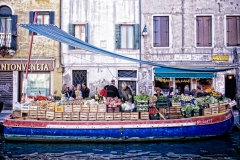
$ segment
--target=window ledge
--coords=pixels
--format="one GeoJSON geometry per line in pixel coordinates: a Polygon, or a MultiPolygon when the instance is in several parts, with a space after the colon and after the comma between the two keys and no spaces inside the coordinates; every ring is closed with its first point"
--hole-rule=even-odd
{"type": "Polygon", "coordinates": [[[203,47],[198,47],[196,46],[197,49],[213,49],[215,47],[211,46],[207,46],[205,47],[201,46],[203,47]]]}
{"type": "Polygon", "coordinates": [[[153,49],[170,49],[172,47],[156,47],[152,46],[153,49]]]}

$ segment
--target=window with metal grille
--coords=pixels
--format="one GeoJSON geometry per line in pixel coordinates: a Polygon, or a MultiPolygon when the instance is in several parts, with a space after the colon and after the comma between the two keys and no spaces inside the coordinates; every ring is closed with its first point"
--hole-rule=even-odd
{"type": "Polygon", "coordinates": [[[87,70],[73,70],[72,73],[72,83],[75,87],[77,84],[87,83],[87,70]]]}
{"type": "Polygon", "coordinates": [[[118,70],[118,77],[131,78],[137,78],[137,71],[135,70],[118,70]]]}
{"type": "Polygon", "coordinates": [[[169,47],[169,16],[154,16],[153,19],[153,46],[156,47],[169,47]]]}
{"type": "Polygon", "coordinates": [[[197,42],[196,46],[199,47],[207,47],[212,46],[212,17],[210,16],[197,16],[196,19],[196,44],[197,42]]]}
{"type": "Polygon", "coordinates": [[[226,33],[227,35],[226,36],[227,46],[240,46],[240,16],[227,16],[226,23],[226,29],[227,33],[226,33]]]}

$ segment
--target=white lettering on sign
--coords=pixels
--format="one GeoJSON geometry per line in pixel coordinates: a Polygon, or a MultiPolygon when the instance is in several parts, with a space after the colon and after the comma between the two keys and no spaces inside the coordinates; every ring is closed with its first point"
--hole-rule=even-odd
{"type": "Polygon", "coordinates": [[[191,59],[192,59],[190,54],[175,54],[174,56],[174,60],[177,61],[191,61],[191,59]]]}
{"type": "Polygon", "coordinates": [[[10,91],[10,87],[11,87],[10,83],[6,83],[4,86],[4,84],[0,84],[0,90],[5,91],[7,93],[11,92],[10,91]]]}
{"type": "Polygon", "coordinates": [[[212,119],[209,119],[205,120],[198,120],[197,123],[199,125],[204,124],[208,124],[212,123],[212,119]]]}

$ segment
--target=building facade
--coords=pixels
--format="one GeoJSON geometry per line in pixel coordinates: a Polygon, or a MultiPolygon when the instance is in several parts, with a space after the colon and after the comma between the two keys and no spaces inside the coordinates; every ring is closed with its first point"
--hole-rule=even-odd
{"type": "MultiPolygon", "coordinates": [[[[90,44],[105,50],[133,58],[138,59],[140,58],[140,23],[139,0],[98,0],[100,1],[92,0],[62,0],[61,9],[62,13],[61,22],[62,29],[72,35],[90,44]]],[[[63,82],[69,85],[73,84],[76,85],[86,82],[90,90],[90,96],[94,95],[94,94],[105,86],[109,84],[112,79],[116,80],[116,85],[119,89],[123,81],[124,81],[133,86],[133,89],[138,91],[139,85],[139,70],[140,64],[95,53],[62,44],[61,48],[62,60],[64,65],[63,82]]]]}
{"type": "MultiPolygon", "coordinates": [[[[41,24],[53,24],[60,27],[60,1],[48,0],[33,0],[29,1],[19,0],[2,0],[0,3],[0,47],[8,52],[1,52],[0,59],[0,76],[1,74],[0,83],[0,101],[4,102],[3,111],[7,112],[12,109],[13,103],[20,102],[22,91],[22,82],[26,74],[27,61],[31,46],[30,47],[31,41],[32,33],[25,29],[17,26],[17,23],[22,24],[30,24],[34,23],[35,14],[37,14],[36,19],[36,23],[41,24]]],[[[62,74],[60,56],[60,46],[59,42],[54,41],[35,33],[34,33],[32,46],[30,66],[28,70],[28,79],[27,94],[32,96],[41,95],[47,96],[51,94],[55,94],[60,96],[62,85],[62,74]]]]}
{"type": "MultiPolygon", "coordinates": [[[[180,1],[176,0],[171,1],[165,0],[160,1],[156,0],[141,0],[141,29],[146,25],[147,31],[147,35],[144,36],[142,43],[142,56],[144,60],[152,61],[170,66],[189,68],[224,68],[231,66],[234,61],[233,53],[235,48],[238,54],[240,51],[239,45],[240,31],[239,27],[240,23],[240,10],[239,1],[235,0],[231,1],[226,1],[218,0],[214,1],[200,0],[191,1],[185,0],[180,1]]],[[[235,81],[235,70],[231,70],[214,74],[207,75],[203,73],[196,73],[196,75],[192,75],[188,73],[177,73],[173,69],[172,71],[164,69],[148,66],[146,66],[156,86],[164,88],[167,88],[172,85],[172,86],[183,90],[185,85],[189,85],[191,89],[196,89],[197,85],[201,85],[207,88],[209,86],[213,87],[218,91],[225,94],[231,98],[235,97],[236,82],[235,81]]]]}

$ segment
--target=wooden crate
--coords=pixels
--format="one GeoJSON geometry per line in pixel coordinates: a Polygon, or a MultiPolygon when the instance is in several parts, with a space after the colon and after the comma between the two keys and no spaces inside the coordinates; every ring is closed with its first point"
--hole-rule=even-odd
{"type": "Polygon", "coordinates": [[[55,112],[58,113],[62,113],[64,109],[64,106],[62,105],[56,105],[55,108],[55,112]]]}
{"type": "Polygon", "coordinates": [[[21,104],[21,110],[29,110],[29,105],[27,105],[21,104]]]}
{"type": "Polygon", "coordinates": [[[45,119],[46,117],[46,111],[44,110],[38,110],[37,113],[39,119],[45,119]]]}
{"type": "Polygon", "coordinates": [[[181,106],[181,102],[171,102],[172,104],[172,106],[181,106]]]}
{"type": "MultiPolygon", "coordinates": [[[[158,109],[161,114],[165,116],[167,112],[167,109],[165,108],[160,108],[158,109]]],[[[149,113],[147,112],[142,112],[145,113],[149,113]]]]}
{"type": "Polygon", "coordinates": [[[21,110],[16,110],[12,111],[12,117],[15,118],[21,118],[22,117],[22,113],[21,110]]]}
{"type": "Polygon", "coordinates": [[[122,120],[130,120],[131,118],[131,112],[123,112],[122,115],[122,120]]]}
{"type": "Polygon", "coordinates": [[[113,113],[105,113],[105,119],[106,121],[110,121],[113,120],[113,113]]]}
{"type": "Polygon", "coordinates": [[[46,111],[46,120],[53,120],[54,118],[54,112],[48,111],[46,111]]]}
{"type": "Polygon", "coordinates": [[[88,113],[90,110],[90,108],[88,104],[84,104],[83,106],[82,104],[81,112],[88,113]]]}
{"type": "Polygon", "coordinates": [[[89,108],[90,108],[89,111],[90,112],[94,112],[94,113],[98,112],[98,105],[94,104],[94,105],[91,104],[89,108]]]}
{"type": "Polygon", "coordinates": [[[181,110],[182,106],[175,106],[171,107],[170,106],[167,110],[166,108],[166,113],[181,113],[181,110]]]}
{"type": "Polygon", "coordinates": [[[77,103],[73,104],[73,110],[72,108],[73,112],[81,112],[81,107],[82,109],[81,105],[82,106],[80,103],[77,103]]]}
{"type": "Polygon", "coordinates": [[[71,120],[78,121],[80,120],[80,116],[79,112],[72,112],[72,115],[71,120]]]}
{"type": "Polygon", "coordinates": [[[121,121],[122,119],[122,114],[120,113],[113,113],[114,117],[113,119],[116,120],[121,121]]]}
{"type": "Polygon", "coordinates": [[[99,104],[98,107],[98,112],[106,112],[106,105],[104,104],[99,104]]]}
{"type": "Polygon", "coordinates": [[[63,113],[59,112],[55,112],[54,120],[58,121],[62,121],[63,119],[63,113]]]}
{"type": "Polygon", "coordinates": [[[37,119],[38,118],[37,114],[38,116],[37,110],[29,110],[29,114],[28,118],[33,119],[37,119]]]}
{"type": "Polygon", "coordinates": [[[96,112],[94,113],[89,113],[88,116],[88,120],[91,121],[96,121],[97,119],[97,113],[96,112]]]}
{"type": "Polygon", "coordinates": [[[226,112],[226,110],[227,110],[225,105],[221,105],[217,108],[219,108],[218,112],[219,110],[219,113],[226,112]]]}
{"type": "Polygon", "coordinates": [[[105,119],[105,113],[99,112],[97,114],[97,120],[100,121],[104,121],[105,119]]]}
{"type": "Polygon", "coordinates": [[[211,108],[214,107],[218,107],[220,105],[217,103],[213,103],[215,104],[209,104],[210,109],[211,108]]]}
{"type": "Polygon", "coordinates": [[[130,119],[133,120],[138,120],[139,118],[139,112],[131,112],[130,119]]]}
{"type": "Polygon", "coordinates": [[[212,108],[204,108],[203,111],[203,116],[212,115],[212,108]]]}
{"type": "Polygon", "coordinates": [[[54,102],[48,102],[47,105],[47,111],[54,112],[55,111],[55,107],[56,103],[54,102]]]}
{"type": "Polygon", "coordinates": [[[38,110],[38,101],[34,101],[30,103],[29,110],[38,110]]]}
{"type": "Polygon", "coordinates": [[[88,114],[90,113],[80,113],[80,120],[83,121],[87,121],[88,119],[88,114]]]}
{"type": "Polygon", "coordinates": [[[40,101],[38,104],[38,110],[42,110],[46,111],[47,109],[47,101],[40,101]]]}
{"type": "Polygon", "coordinates": [[[149,112],[140,112],[140,119],[143,120],[149,120],[149,112]]]}
{"type": "Polygon", "coordinates": [[[71,113],[72,111],[72,104],[67,104],[65,105],[64,106],[64,112],[66,112],[71,113]]]}
{"type": "Polygon", "coordinates": [[[220,112],[216,111],[212,111],[212,114],[218,114],[220,112]]]}
{"type": "Polygon", "coordinates": [[[66,121],[71,121],[72,113],[70,112],[63,112],[63,120],[66,121]]]}
{"type": "Polygon", "coordinates": [[[214,112],[216,111],[217,113],[219,109],[218,107],[211,107],[213,113],[214,112]]]}

